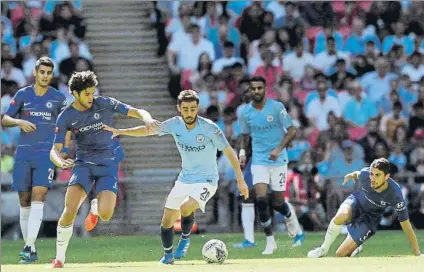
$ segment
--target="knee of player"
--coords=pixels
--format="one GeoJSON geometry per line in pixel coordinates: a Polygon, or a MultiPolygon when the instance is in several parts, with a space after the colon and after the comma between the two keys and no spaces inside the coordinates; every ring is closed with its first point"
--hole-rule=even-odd
{"type": "Polygon", "coordinates": [[[100,211],[99,209],[98,213],[99,217],[102,221],[108,221],[112,218],[113,214],[113,211],[107,211],[109,210],[104,211],[100,211]]]}
{"type": "Polygon", "coordinates": [[[339,248],[336,252],[336,257],[346,257],[350,256],[350,253],[343,249],[341,249],[339,248]]]}
{"type": "Polygon", "coordinates": [[[342,225],[349,221],[350,214],[347,212],[339,212],[341,213],[337,213],[333,220],[332,220],[334,224],[338,225],[342,225]]]}
{"type": "Polygon", "coordinates": [[[182,206],[181,204],[180,211],[182,216],[185,217],[189,216],[189,215],[194,212],[193,211],[191,205],[187,204],[183,204],[182,206]]]}

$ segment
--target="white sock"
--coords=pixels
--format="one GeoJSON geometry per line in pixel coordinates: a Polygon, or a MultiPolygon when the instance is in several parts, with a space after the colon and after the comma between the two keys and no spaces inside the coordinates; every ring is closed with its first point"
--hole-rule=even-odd
{"type": "Polygon", "coordinates": [[[269,236],[266,236],[266,244],[270,244],[271,243],[276,244],[275,239],[273,235],[269,236]]]}
{"type": "Polygon", "coordinates": [[[97,198],[94,198],[91,202],[91,207],[90,212],[93,214],[98,216],[98,202],[97,198]]]}
{"type": "Polygon", "coordinates": [[[70,226],[63,227],[58,224],[57,230],[56,251],[56,260],[63,262],[61,263],[65,263],[65,257],[70,238],[72,237],[73,231],[73,224],[69,225],[70,226]]]}
{"type": "Polygon", "coordinates": [[[244,232],[244,235],[245,239],[252,243],[254,243],[254,229],[255,211],[254,204],[252,203],[242,203],[242,209],[241,214],[242,224],[244,232]]]}
{"type": "Polygon", "coordinates": [[[340,233],[341,231],[342,225],[337,225],[332,221],[331,221],[328,227],[325,237],[325,239],[322,245],[322,246],[327,253],[330,248],[330,247],[340,233]]]}
{"type": "Polygon", "coordinates": [[[28,221],[30,213],[31,207],[22,207],[21,205],[20,210],[20,225],[22,233],[23,238],[26,244],[27,240],[28,226],[28,221]]]}
{"type": "Polygon", "coordinates": [[[31,203],[31,208],[29,217],[28,222],[28,228],[26,246],[27,246],[31,247],[31,251],[34,252],[36,251],[35,246],[35,242],[37,238],[42,221],[43,217],[43,214],[44,202],[35,201],[31,203]]]}
{"type": "Polygon", "coordinates": [[[303,231],[299,223],[296,212],[292,204],[291,203],[287,203],[289,207],[291,214],[291,216],[290,217],[286,217],[286,220],[290,221],[293,226],[295,227],[296,235],[299,235],[303,233],[303,231]]]}

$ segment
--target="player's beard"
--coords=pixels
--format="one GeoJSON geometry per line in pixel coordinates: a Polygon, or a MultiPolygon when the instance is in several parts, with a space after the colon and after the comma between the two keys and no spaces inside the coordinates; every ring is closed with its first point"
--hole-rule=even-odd
{"type": "Polygon", "coordinates": [[[197,114],[193,119],[189,119],[192,121],[188,121],[187,118],[184,118],[184,122],[188,125],[190,125],[194,124],[197,120],[197,114]]]}
{"type": "Polygon", "coordinates": [[[260,104],[264,101],[265,95],[266,94],[260,95],[262,94],[253,94],[251,97],[252,101],[256,104],[260,104]]]}

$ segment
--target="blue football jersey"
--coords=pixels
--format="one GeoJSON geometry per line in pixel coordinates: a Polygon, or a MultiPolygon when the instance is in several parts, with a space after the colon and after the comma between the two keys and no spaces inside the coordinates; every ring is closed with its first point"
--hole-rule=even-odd
{"type": "Polygon", "coordinates": [[[197,117],[197,123],[194,129],[188,130],[182,117],[174,117],[163,122],[160,129],[159,135],[171,134],[175,141],[182,160],[182,169],[177,180],[184,183],[209,183],[216,186],[219,179],[217,165],[217,150],[222,150],[230,145],[229,144],[223,133],[215,123],[207,118],[197,117]]]}
{"type": "Polygon", "coordinates": [[[398,213],[398,217],[400,222],[407,220],[409,218],[407,209],[400,186],[391,178],[387,179],[389,185],[387,189],[381,192],[378,192],[371,188],[370,172],[370,168],[363,168],[360,172],[358,179],[358,191],[353,193],[358,203],[360,208],[363,212],[365,219],[370,225],[369,227],[375,231],[382,217],[383,213],[387,206],[393,206],[398,213]]]}
{"type": "Polygon", "coordinates": [[[56,128],[56,135],[54,143],[64,143],[66,132],[71,131],[75,135],[76,141],[76,159],[82,161],[100,165],[107,165],[121,161],[124,156],[123,151],[118,139],[111,139],[112,133],[103,129],[103,125],[113,126],[113,116],[115,112],[123,115],[127,115],[130,107],[113,98],[99,96],[94,99],[92,107],[85,111],[78,111],[72,106],[67,107],[58,117],[56,128]]]}
{"type": "Polygon", "coordinates": [[[252,138],[252,165],[281,166],[288,164],[288,158],[286,149],[284,149],[280,152],[279,157],[276,161],[269,160],[270,153],[278,146],[284,137],[288,128],[293,125],[293,121],[287,112],[283,104],[277,101],[268,98],[264,106],[261,110],[255,109],[251,103],[245,106],[241,112],[239,118],[240,128],[242,134],[250,134],[252,138]]]}
{"type": "Polygon", "coordinates": [[[52,149],[56,121],[60,113],[66,106],[66,99],[64,95],[57,90],[51,87],[48,87],[47,92],[41,96],[37,96],[34,89],[34,86],[29,86],[19,90],[15,95],[10,104],[5,114],[13,118],[19,118],[30,122],[37,126],[35,132],[25,132],[21,130],[17,150],[16,157],[19,159],[24,159],[30,157],[39,152],[48,152],[52,149]]]}

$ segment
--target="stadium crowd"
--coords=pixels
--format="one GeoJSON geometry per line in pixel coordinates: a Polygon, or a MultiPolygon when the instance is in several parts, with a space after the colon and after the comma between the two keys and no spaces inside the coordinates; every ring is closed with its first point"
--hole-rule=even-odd
{"type": "MultiPolygon", "coordinates": [[[[380,157],[388,158],[392,164],[392,177],[399,182],[407,200],[412,222],[419,228],[424,228],[424,6],[422,2],[402,1],[376,2],[372,1],[352,2],[344,1],[322,2],[254,1],[203,2],[199,1],[157,1],[151,17],[158,31],[159,50],[157,56],[166,56],[170,73],[169,88],[171,96],[176,97],[182,89],[194,89],[200,94],[201,114],[217,122],[235,148],[240,131],[237,121],[238,112],[249,102],[248,83],[251,76],[263,76],[267,82],[267,97],[280,100],[284,104],[298,128],[298,134],[288,150],[290,173],[287,196],[295,206],[304,228],[308,230],[323,230],[335,213],[342,200],[354,189],[356,185],[341,186],[343,176],[370,164],[373,159],[380,157]]],[[[219,202],[230,205],[235,185],[228,161],[223,156],[218,159],[221,176],[219,202]]],[[[396,227],[395,213],[390,207],[381,222],[381,228],[396,227]]],[[[214,221],[226,225],[229,221],[217,211],[227,209],[216,204],[214,221]]]]}

